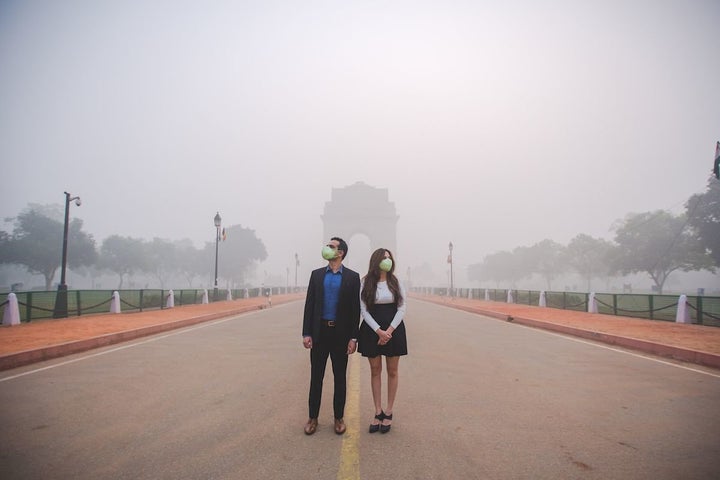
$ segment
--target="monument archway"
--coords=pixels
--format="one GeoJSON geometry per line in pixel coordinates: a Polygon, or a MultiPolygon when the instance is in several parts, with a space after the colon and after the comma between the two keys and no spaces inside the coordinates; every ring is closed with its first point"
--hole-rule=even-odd
{"type": "MultiPolygon", "coordinates": [[[[382,247],[390,250],[397,256],[397,240],[396,233],[398,216],[393,202],[388,201],[388,189],[373,187],[362,182],[357,182],[347,187],[332,189],[330,201],[325,203],[324,213],[321,217],[324,229],[324,240],[338,236],[348,241],[350,251],[348,260],[353,261],[355,254],[350,239],[355,235],[360,234],[369,238],[370,252],[382,247]]],[[[361,259],[362,268],[366,268],[366,263],[368,259],[361,259]]],[[[359,265],[354,260],[352,265],[359,265]]]]}

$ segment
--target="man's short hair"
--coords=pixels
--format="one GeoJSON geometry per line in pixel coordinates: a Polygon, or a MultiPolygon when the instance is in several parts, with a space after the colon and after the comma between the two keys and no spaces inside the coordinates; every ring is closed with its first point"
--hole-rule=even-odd
{"type": "Polygon", "coordinates": [[[343,260],[347,258],[348,252],[348,246],[347,244],[342,238],[338,237],[332,237],[331,240],[339,241],[337,242],[339,243],[338,250],[339,250],[345,251],[344,252],[343,260]]]}

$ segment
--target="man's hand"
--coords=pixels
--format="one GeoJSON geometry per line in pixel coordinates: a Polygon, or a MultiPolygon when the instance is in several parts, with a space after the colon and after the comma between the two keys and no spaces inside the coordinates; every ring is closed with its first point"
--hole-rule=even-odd
{"type": "Polygon", "coordinates": [[[312,347],[312,337],[308,336],[304,337],[303,338],[303,346],[307,349],[313,348],[312,347]]]}
{"type": "Polygon", "coordinates": [[[356,351],[357,345],[357,341],[352,339],[348,342],[347,353],[349,355],[354,353],[356,351]]]}

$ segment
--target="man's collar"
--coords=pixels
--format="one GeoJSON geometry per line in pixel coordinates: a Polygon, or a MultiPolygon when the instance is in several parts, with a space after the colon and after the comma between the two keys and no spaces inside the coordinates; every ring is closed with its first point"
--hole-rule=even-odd
{"type": "MultiPolygon", "coordinates": [[[[342,263],[341,263],[339,268],[338,271],[338,272],[342,274],[343,273],[343,269],[344,267],[342,263]]],[[[331,273],[332,271],[332,269],[329,264],[326,268],[326,272],[330,271],[331,273]]]]}

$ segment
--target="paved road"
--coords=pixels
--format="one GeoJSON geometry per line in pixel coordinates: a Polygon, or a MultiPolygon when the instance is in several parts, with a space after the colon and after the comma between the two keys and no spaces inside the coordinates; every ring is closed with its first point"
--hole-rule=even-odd
{"type": "Polygon", "coordinates": [[[3,372],[0,377],[0,479],[104,478],[133,479],[317,479],[356,478],[437,479],[460,478],[497,479],[694,479],[720,478],[720,375],[715,371],[682,366],[412,299],[407,322],[411,354],[401,360],[401,380],[393,429],[387,436],[365,432],[372,413],[367,362],[356,354],[350,362],[350,392],[346,417],[350,432],[341,438],[332,433],[330,388],[326,388],[318,433],[307,438],[301,430],[306,417],[309,358],[299,341],[301,302],[297,302],[83,354],[3,372]]]}

